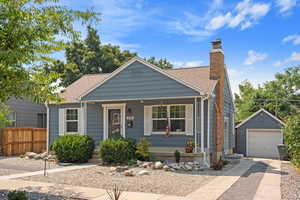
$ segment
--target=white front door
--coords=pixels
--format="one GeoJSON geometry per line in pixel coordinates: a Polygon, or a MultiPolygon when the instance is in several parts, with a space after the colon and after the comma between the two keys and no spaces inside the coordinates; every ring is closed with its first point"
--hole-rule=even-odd
{"type": "Polygon", "coordinates": [[[125,137],[125,110],[126,104],[104,104],[102,105],[103,109],[103,138],[105,139],[113,137],[121,137],[119,136],[125,137]]]}
{"type": "Polygon", "coordinates": [[[280,129],[248,129],[247,132],[247,156],[253,157],[274,158],[279,158],[279,154],[277,149],[277,145],[283,143],[283,134],[282,134],[280,129]]]}

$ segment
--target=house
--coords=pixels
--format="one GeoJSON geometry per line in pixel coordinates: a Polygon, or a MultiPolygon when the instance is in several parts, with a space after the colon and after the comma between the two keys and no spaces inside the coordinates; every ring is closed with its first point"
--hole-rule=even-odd
{"type": "Polygon", "coordinates": [[[275,158],[279,158],[278,150],[277,149],[277,145],[283,143],[283,137],[282,126],[285,124],[275,116],[264,109],[260,109],[249,117],[240,123],[236,127],[236,147],[237,153],[243,154],[246,156],[254,157],[275,158]]]}
{"type": "Polygon", "coordinates": [[[20,99],[12,98],[3,104],[8,105],[10,110],[12,111],[10,115],[8,116],[11,121],[10,127],[25,127],[42,128],[46,128],[47,116],[47,111],[45,105],[41,104],[38,104],[34,103],[27,99],[20,99]]]}
{"type": "Polygon", "coordinates": [[[50,144],[57,138],[65,134],[78,133],[91,136],[97,143],[109,137],[118,136],[128,137],[137,139],[143,137],[152,143],[152,148],[162,149],[184,149],[187,141],[191,140],[195,142],[195,152],[200,152],[216,159],[224,153],[231,153],[234,146],[234,105],[228,77],[224,62],[224,56],[220,40],[212,41],[212,49],[210,53],[210,66],[163,70],[137,57],[133,58],[113,72],[108,74],[101,74],[85,75],[66,88],[61,96],[65,100],[60,104],[49,104],[47,110],[49,118],[48,143],[50,144]]]}

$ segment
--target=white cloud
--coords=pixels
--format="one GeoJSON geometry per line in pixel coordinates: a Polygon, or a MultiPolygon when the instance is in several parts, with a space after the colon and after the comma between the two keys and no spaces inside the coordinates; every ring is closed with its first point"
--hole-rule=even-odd
{"type": "Polygon", "coordinates": [[[279,7],[279,12],[282,14],[289,14],[289,13],[293,7],[295,7],[297,4],[297,0],[277,0],[276,3],[277,7],[279,7]]]}
{"type": "Polygon", "coordinates": [[[228,12],[225,14],[220,15],[216,16],[211,19],[206,27],[206,29],[211,30],[215,30],[224,27],[234,28],[239,26],[243,30],[249,27],[258,22],[259,19],[263,17],[269,12],[270,8],[270,4],[264,3],[255,3],[251,0],[245,0],[243,1],[238,3],[232,12],[228,12]]]}
{"type": "Polygon", "coordinates": [[[300,43],[300,35],[294,34],[295,35],[290,35],[286,37],[281,41],[285,42],[283,43],[291,41],[294,45],[299,45],[300,43]]]}
{"type": "Polygon", "coordinates": [[[275,62],[274,65],[275,66],[279,67],[293,62],[300,62],[300,53],[296,52],[293,52],[288,58],[275,62]]]}
{"type": "Polygon", "coordinates": [[[202,65],[203,63],[203,61],[199,60],[195,61],[189,61],[185,62],[183,61],[177,61],[171,63],[177,68],[192,67],[197,67],[202,65]]]}
{"type": "Polygon", "coordinates": [[[248,57],[245,59],[244,64],[247,65],[252,65],[258,62],[266,59],[268,55],[265,53],[260,53],[253,50],[249,50],[248,53],[248,57]]]}

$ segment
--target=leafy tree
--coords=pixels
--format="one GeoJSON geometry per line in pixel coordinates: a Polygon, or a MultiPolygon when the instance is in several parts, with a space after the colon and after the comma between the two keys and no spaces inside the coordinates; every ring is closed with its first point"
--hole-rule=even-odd
{"type": "Polygon", "coordinates": [[[300,112],[288,118],[285,125],[284,130],[284,135],[285,143],[287,144],[289,156],[291,157],[291,161],[298,167],[300,167],[300,112]]]}
{"type": "Polygon", "coordinates": [[[264,108],[277,116],[282,119],[284,119],[289,116],[295,114],[300,107],[300,66],[299,66],[286,69],[284,73],[281,74],[279,73],[275,75],[275,80],[269,81],[265,83],[257,88],[255,88],[247,81],[239,85],[240,94],[235,94],[236,118],[237,121],[243,120],[261,108],[264,108]]]}
{"type": "Polygon", "coordinates": [[[49,55],[53,53],[64,49],[67,45],[66,38],[78,39],[79,33],[73,29],[73,22],[78,20],[83,23],[87,22],[98,21],[98,14],[94,12],[83,12],[72,10],[58,4],[58,0],[0,0],[0,75],[0,102],[7,101],[11,96],[19,97],[26,96],[32,90],[31,85],[27,83],[31,77],[31,72],[24,67],[29,67],[33,64],[39,62],[51,62],[52,60],[49,55]]]}
{"type": "Polygon", "coordinates": [[[9,118],[8,117],[11,112],[12,111],[8,108],[10,107],[4,104],[0,104],[0,128],[4,128],[5,127],[11,122],[9,118]]]}
{"type": "MultiPolygon", "coordinates": [[[[87,37],[83,40],[78,40],[71,42],[69,46],[65,49],[66,63],[59,61],[55,61],[52,65],[48,65],[44,67],[47,72],[53,71],[59,73],[62,81],[61,86],[66,87],[84,75],[88,74],[111,73],[127,61],[137,55],[137,53],[126,50],[121,50],[119,46],[115,46],[110,44],[105,45],[101,44],[100,38],[96,30],[91,26],[87,26],[87,37]]],[[[156,60],[155,57],[151,57],[145,60],[163,69],[167,69],[172,68],[172,64],[165,59],[156,60]]]]}
{"type": "Polygon", "coordinates": [[[173,67],[173,65],[165,58],[164,58],[157,60],[156,59],[154,56],[149,57],[148,59],[144,59],[148,62],[152,64],[157,66],[162,69],[172,69],[173,67]]]}

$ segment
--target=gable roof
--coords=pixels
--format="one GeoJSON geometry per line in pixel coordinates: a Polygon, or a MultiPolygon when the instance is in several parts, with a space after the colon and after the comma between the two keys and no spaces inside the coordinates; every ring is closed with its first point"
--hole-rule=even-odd
{"type": "Polygon", "coordinates": [[[131,64],[137,61],[159,72],[180,83],[198,92],[202,95],[211,93],[217,84],[218,80],[210,80],[209,75],[210,70],[208,66],[202,67],[185,68],[164,70],[157,67],[149,63],[138,57],[134,57],[126,63],[111,73],[103,74],[97,74],[85,75],[81,77],[81,78],[70,85],[59,95],[65,100],[61,103],[75,103],[80,101],[80,98],[84,96],[96,88],[103,84],[114,76],[119,73],[131,64]]]}
{"type": "Polygon", "coordinates": [[[236,126],[234,127],[237,128],[238,128],[247,122],[260,113],[263,112],[270,116],[272,118],[277,121],[283,125],[284,125],[284,122],[283,122],[275,116],[269,112],[262,108],[261,109],[254,113],[250,116],[244,120],[236,126]]]}

